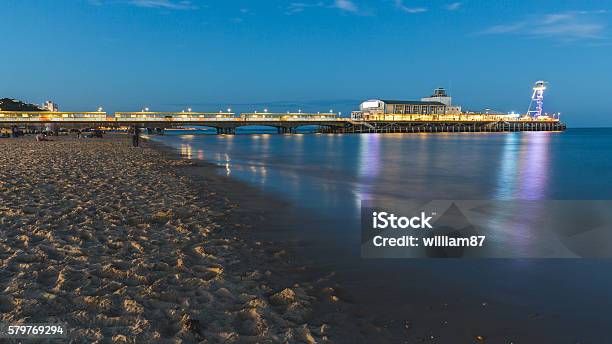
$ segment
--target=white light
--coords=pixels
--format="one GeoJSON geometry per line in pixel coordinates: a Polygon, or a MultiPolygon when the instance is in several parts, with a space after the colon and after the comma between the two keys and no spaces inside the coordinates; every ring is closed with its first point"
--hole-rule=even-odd
{"type": "Polygon", "coordinates": [[[379,108],[380,106],[379,102],[375,100],[372,100],[361,103],[361,107],[362,109],[375,108],[379,108]]]}
{"type": "Polygon", "coordinates": [[[192,109],[190,108],[187,109],[188,112],[192,112],[192,109]]]}
{"type": "Polygon", "coordinates": [[[227,111],[229,113],[233,110],[230,108],[228,108],[227,111]]]}
{"type": "Polygon", "coordinates": [[[267,108],[263,110],[265,111],[263,112],[266,112],[267,114],[268,110],[267,108]]]}

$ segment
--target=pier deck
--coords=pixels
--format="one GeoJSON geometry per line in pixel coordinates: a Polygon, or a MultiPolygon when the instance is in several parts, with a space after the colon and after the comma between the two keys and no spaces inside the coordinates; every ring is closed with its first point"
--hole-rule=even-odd
{"type": "Polygon", "coordinates": [[[456,132],[501,132],[524,131],[561,131],[566,129],[566,125],[555,118],[536,119],[527,117],[511,118],[502,115],[468,114],[459,116],[421,115],[410,115],[392,116],[388,119],[358,120],[340,117],[336,114],[324,113],[311,114],[301,113],[247,113],[239,115],[227,112],[211,113],[197,112],[117,112],[113,115],[109,115],[104,112],[18,112],[0,111],[0,127],[9,128],[14,127],[37,128],[51,125],[57,128],[104,128],[119,129],[133,127],[164,129],[168,128],[201,126],[215,128],[219,134],[234,134],[237,128],[247,126],[266,126],[276,128],[279,133],[292,133],[302,126],[317,126],[321,132],[336,133],[391,133],[456,132]]]}

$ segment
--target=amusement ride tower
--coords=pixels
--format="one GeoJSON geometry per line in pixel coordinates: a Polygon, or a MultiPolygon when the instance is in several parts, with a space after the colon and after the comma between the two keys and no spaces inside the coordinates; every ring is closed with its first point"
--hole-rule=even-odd
{"type": "Polygon", "coordinates": [[[544,92],[546,89],[546,81],[537,81],[533,89],[533,93],[528,111],[526,116],[531,116],[532,118],[536,118],[542,115],[543,108],[543,104],[544,92]],[[535,103],[535,109],[534,106],[534,101],[535,103]]]}

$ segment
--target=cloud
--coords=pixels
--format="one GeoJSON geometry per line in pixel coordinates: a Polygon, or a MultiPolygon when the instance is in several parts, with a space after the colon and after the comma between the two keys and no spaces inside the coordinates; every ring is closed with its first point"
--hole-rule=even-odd
{"type": "Polygon", "coordinates": [[[534,38],[548,38],[563,42],[569,42],[581,40],[588,40],[601,39],[605,38],[606,25],[596,15],[606,13],[605,11],[581,11],[579,12],[567,12],[551,13],[541,16],[531,16],[523,20],[511,23],[493,26],[488,28],[481,32],[481,34],[510,34],[521,35],[534,38]]]}
{"type": "Polygon", "coordinates": [[[454,11],[459,10],[462,5],[462,3],[460,2],[453,2],[455,3],[451,3],[445,6],[445,9],[449,11],[454,11]]]}
{"type": "Polygon", "coordinates": [[[309,8],[324,7],[326,5],[322,2],[312,3],[294,2],[289,5],[286,12],[289,15],[302,12],[309,8]]]}
{"type": "Polygon", "coordinates": [[[136,6],[142,7],[153,8],[157,8],[177,10],[196,9],[198,8],[190,2],[192,1],[184,1],[162,0],[131,0],[130,3],[136,6]]]}
{"type": "Polygon", "coordinates": [[[355,13],[359,11],[359,9],[355,3],[349,0],[335,0],[333,6],[334,7],[347,12],[351,12],[355,13]]]}
{"type": "Polygon", "coordinates": [[[420,7],[411,7],[404,4],[403,0],[395,0],[395,4],[397,8],[407,13],[419,13],[426,12],[428,8],[420,7]]]}
{"type": "Polygon", "coordinates": [[[350,0],[335,0],[332,2],[324,2],[322,1],[310,3],[308,2],[296,2],[292,3],[287,7],[286,14],[290,15],[302,12],[310,8],[321,8],[336,9],[346,13],[350,13],[362,15],[367,15],[367,12],[363,11],[354,1],[350,0]]]}
{"type": "Polygon", "coordinates": [[[194,10],[199,8],[191,1],[183,0],[87,0],[90,4],[99,6],[107,4],[126,4],[146,8],[153,8],[171,10],[194,10]]]}

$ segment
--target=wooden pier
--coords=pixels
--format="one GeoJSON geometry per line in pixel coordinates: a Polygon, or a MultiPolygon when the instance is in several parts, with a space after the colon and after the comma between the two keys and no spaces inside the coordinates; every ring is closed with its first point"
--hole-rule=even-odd
{"type": "Polygon", "coordinates": [[[209,127],[216,129],[218,134],[235,134],[237,128],[249,126],[263,126],[276,128],[279,134],[297,133],[298,128],[308,126],[318,128],[318,132],[331,133],[442,133],[465,132],[503,132],[526,131],[563,131],[567,127],[557,118],[512,117],[501,115],[475,114],[449,115],[386,115],[385,119],[358,120],[342,117],[332,113],[244,113],[239,115],[227,112],[212,113],[214,112],[117,112],[113,115],[109,115],[104,112],[20,112],[0,111],[0,128],[22,128],[26,130],[38,130],[42,128],[47,130],[96,128],[107,129],[147,128],[158,132],[166,128],[209,127]]]}

